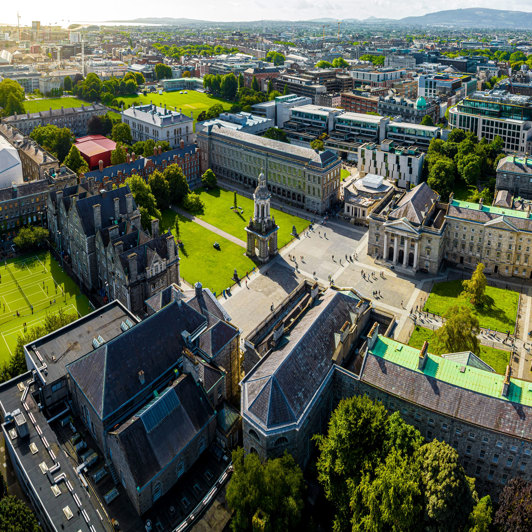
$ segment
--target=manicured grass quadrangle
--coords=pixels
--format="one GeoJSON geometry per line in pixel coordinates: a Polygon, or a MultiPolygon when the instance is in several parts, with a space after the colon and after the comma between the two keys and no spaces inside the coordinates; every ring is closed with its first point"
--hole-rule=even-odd
{"type": "Polygon", "coordinates": [[[90,103],[75,97],[66,97],[62,98],[58,97],[59,98],[49,98],[37,100],[26,100],[23,102],[26,112],[33,113],[45,111],[49,111],[50,108],[55,109],[59,109],[62,107],[66,109],[68,108],[81,107],[81,105],[91,105],[90,103]]]}
{"type": "MultiPolygon", "coordinates": [[[[509,363],[511,353],[508,351],[502,350],[481,344],[479,358],[481,359],[493,368],[497,373],[504,374],[509,363]]],[[[431,352],[430,345],[434,340],[435,331],[422,327],[416,327],[414,330],[408,343],[411,347],[420,348],[423,346],[424,341],[429,342],[429,352],[431,352]]]]}
{"type": "Polygon", "coordinates": [[[62,269],[50,253],[46,252],[15,259],[0,263],[0,363],[8,359],[10,355],[14,352],[19,334],[24,332],[24,322],[29,329],[42,323],[48,313],[55,313],[62,309],[68,313],[77,312],[81,317],[92,310],[88,300],[80,291],[76,284],[62,269]],[[33,306],[33,314],[30,306],[33,306]]]}
{"type": "Polygon", "coordinates": [[[452,280],[435,284],[422,310],[441,316],[445,316],[449,308],[456,305],[468,306],[478,318],[480,327],[495,330],[501,332],[505,332],[509,330],[512,335],[514,332],[519,298],[519,294],[514,291],[490,286],[486,287],[487,304],[481,308],[476,308],[460,295],[463,289],[461,280],[452,280]]]}
{"type": "Polygon", "coordinates": [[[179,247],[180,265],[180,275],[191,285],[198,281],[205,287],[209,288],[218,295],[225,289],[235,284],[232,279],[235,268],[240,278],[250,271],[257,265],[245,254],[245,249],[231,242],[183,216],[179,215],[171,210],[167,210],[162,213],[161,227],[165,230],[170,228],[175,238],[183,243],[183,247],[179,247]],[[180,234],[178,238],[175,232],[175,220],[178,216],[180,234]],[[220,250],[215,249],[212,245],[217,241],[220,245],[220,250]]]}
{"type": "MultiPolygon", "coordinates": [[[[231,209],[234,205],[234,192],[217,188],[209,190],[201,189],[194,191],[199,194],[205,206],[203,214],[196,214],[197,217],[246,242],[247,236],[245,229],[254,213],[254,204],[252,199],[237,194],[237,204],[243,211],[231,209]]],[[[294,225],[298,234],[305,230],[311,224],[308,220],[282,212],[276,209],[271,209],[271,213],[279,227],[278,234],[278,248],[281,248],[293,239],[292,229],[294,225]]]]}

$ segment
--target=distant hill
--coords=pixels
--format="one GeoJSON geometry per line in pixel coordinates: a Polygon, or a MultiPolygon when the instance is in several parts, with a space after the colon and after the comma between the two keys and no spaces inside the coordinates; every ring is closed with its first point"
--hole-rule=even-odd
{"type": "MultiPolygon", "coordinates": [[[[532,12],[501,10],[482,8],[467,8],[463,9],[447,10],[430,13],[420,16],[412,16],[399,19],[388,19],[371,17],[361,21],[349,18],[343,20],[343,24],[379,24],[405,26],[440,26],[468,28],[515,29],[532,29],[532,12]]],[[[250,24],[267,23],[274,24],[284,22],[280,20],[236,22],[221,22],[182,18],[163,18],[151,17],[149,18],[139,18],[132,20],[114,20],[105,22],[112,23],[116,22],[125,23],[130,22],[136,24],[183,25],[210,24],[227,26],[233,24],[250,24]]],[[[328,24],[337,22],[339,19],[327,18],[299,21],[305,23],[328,24]]],[[[296,25],[298,22],[291,22],[296,25]]]]}
{"type": "MultiPolygon", "coordinates": [[[[414,16],[403,18],[399,20],[386,20],[387,23],[395,23],[399,25],[440,26],[465,27],[472,28],[529,29],[532,28],[532,12],[512,11],[481,8],[467,8],[465,9],[460,9],[440,11],[420,16],[414,16]]],[[[368,19],[365,22],[370,24],[376,21],[368,19]]]]}

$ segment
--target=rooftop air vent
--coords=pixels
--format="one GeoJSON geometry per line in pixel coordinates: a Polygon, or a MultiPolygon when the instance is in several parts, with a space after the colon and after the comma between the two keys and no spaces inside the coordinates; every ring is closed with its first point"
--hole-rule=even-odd
{"type": "Polygon", "coordinates": [[[93,338],[92,343],[94,349],[96,349],[98,348],[105,343],[105,341],[101,335],[97,335],[99,336],[95,338],[93,338]]]}

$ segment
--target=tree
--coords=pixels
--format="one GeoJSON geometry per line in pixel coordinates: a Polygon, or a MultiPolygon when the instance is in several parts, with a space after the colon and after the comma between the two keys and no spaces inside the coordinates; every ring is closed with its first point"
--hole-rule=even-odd
{"type": "Polygon", "coordinates": [[[124,123],[120,123],[114,125],[112,129],[111,136],[114,141],[118,143],[119,142],[126,144],[131,144],[132,140],[131,130],[129,125],[124,123]]]}
{"type": "Polygon", "coordinates": [[[88,165],[85,159],[81,155],[78,149],[74,144],[71,148],[63,163],[63,164],[79,175],[80,175],[89,171],[88,165]]]}
{"type": "Polygon", "coordinates": [[[464,280],[462,284],[464,289],[462,293],[474,306],[480,306],[484,304],[485,300],[485,293],[487,282],[484,272],[485,267],[483,263],[479,263],[476,268],[470,280],[464,280]]]}
{"type": "Polygon", "coordinates": [[[267,94],[270,95],[270,94],[273,90],[273,83],[271,79],[269,79],[267,85],[267,94]]]}
{"type": "Polygon", "coordinates": [[[243,88],[245,84],[244,82],[244,78],[242,73],[240,73],[238,77],[238,89],[243,88]]]}
{"type": "Polygon", "coordinates": [[[21,85],[17,82],[13,80],[7,78],[0,82],[0,105],[4,110],[4,116],[9,116],[5,112],[7,105],[11,95],[15,101],[20,102],[21,106],[25,96],[25,92],[21,85]]]}
{"type": "Polygon", "coordinates": [[[207,169],[201,178],[203,186],[208,189],[212,188],[216,188],[217,184],[217,179],[215,174],[211,169],[207,169]]]}
{"type": "Polygon", "coordinates": [[[31,132],[30,137],[37,142],[37,143],[50,152],[62,163],[72,147],[74,141],[74,137],[70,129],[66,128],[59,128],[54,125],[38,126],[31,132]]]}
{"type": "Polygon", "coordinates": [[[266,61],[272,62],[275,66],[279,66],[283,64],[285,61],[285,56],[282,54],[278,52],[274,51],[269,51],[266,56],[266,61]]]}
{"type": "Polygon", "coordinates": [[[339,58],[335,58],[332,62],[332,67],[337,68],[345,68],[349,67],[349,63],[342,57],[337,57],[339,58]]]}
{"type": "Polygon", "coordinates": [[[171,164],[162,172],[169,185],[169,196],[170,204],[177,205],[181,204],[190,192],[190,188],[186,178],[181,168],[176,164],[171,164]]]}
{"type": "Polygon", "coordinates": [[[511,532],[526,532],[532,530],[532,483],[518,477],[514,477],[507,483],[499,497],[499,506],[494,519],[494,523],[500,531],[511,532]]]}
{"type": "Polygon", "coordinates": [[[275,532],[296,529],[301,520],[303,505],[302,493],[304,488],[304,481],[302,472],[291,455],[286,453],[280,458],[272,459],[262,463],[257,455],[253,453],[244,456],[243,448],[239,448],[233,452],[233,462],[234,472],[228,484],[226,497],[228,505],[234,513],[230,528],[235,532],[249,530],[259,530],[263,527],[252,527],[252,522],[267,522],[266,529],[275,532]]]}
{"type": "Polygon", "coordinates": [[[154,196],[156,200],[157,206],[159,210],[166,210],[169,206],[170,188],[168,182],[160,171],[156,170],[149,176],[148,183],[154,196]]]}
{"type": "Polygon", "coordinates": [[[287,143],[289,143],[289,141],[287,135],[285,131],[279,128],[275,127],[271,127],[262,135],[266,138],[267,138],[287,143]]]}
{"type": "Polygon", "coordinates": [[[447,141],[451,142],[459,143],[466,139],[466,131],[458,128],[457,128],[450,130],[447,141]]]}
{"type": "Polygon", "coordinates": [[[116,165],[126,163],[127,159],[127,151],[125,147],[120,143],[117,143],[116,147],[111,153],[111,163],[112,165],[116,165]]]}
{"type": "Polygon", "coordinates": [[[202,213],[204,210],[204,204],[199,195],[191,192],[184,197],[183,204],[184,209],[194,214],[202,213]]]}
{"type": "Polygon", "coordinates": [[[25,111],[25,109],[22,101],[17,99],[14,93],[9,94],[6,105],[4,109],[4,116],[11,116],[17,114],[23,114],[25,111]]]}
{"type": "Polygon", "coordinates": [[[493,514],[493,508],[491,499],[489,494],[481,499],[475,506],[469,517],[469,527],[468,532],[489,532],[493,514]]]}
{"type": "MultiPolygon", "coordinates": [[[[474,153],[470,153],[462,158],[458,159],[457,168],[459,173],[466,183],[470,185],[476,185],[481,175],[481,166],[482,162],[480,157],[474,153]]],[[[460,156],[457,154],[457,158],[460,156]]]]}
{"type": "Polygon", "coordinates": [[[457,352],[470,351],[477,355],[480,351],[479,341],[477,337],[480,331],[478,319],[467,306],[453,306],[447,311],[444,324],[435,332],[435,342],[433,351],[437,354],[457,352]]]}
{"type": "Polygon", "coordinates": [[[287,84],[285,84],[284,87],[283,91],[283,95],[287,95],[291,93],[290,92],[287,84]]]}
{"type": "Polygon", "coordinates": [[[152,216],[153,217],[161,219],[161,214],[157,207],[157,203],[149,185],[144,180],[140,175],[134,175],[125,180],[130,189],[136,203],[141,213],[141,223],[144,229],[150,228],[152,216]]]}
{"type": "Polygon", "coordinates": [[[143,74],[139,72],[135,72],[137,73],[134,73],[136,83],[138,84],[136,85],[141,85],[145,84],[145,78],[143,74]]]}
{"type": "Polygon", "coordinates": [[[421,125],[428,126],[434,126],[434,123],[432,117],[429,115],[425,115],[422,120],[421,123],[421,125]]]}
{"type": "Polygon", "coordinates": [[[322,140],[320,139],[314,139],[314,140],[310,142],[310,146],[313,150],[318,151],[323,151],[324,149],[324,144],[322,140]]]}
{"type": "Polygon", "coordinates": [[[202,110],[197,117],[197,122],[201,122],[205,120],[207,120],[207,115],[205,110],[202,110]]]}
{"type": "Polygon", "coordinates": [[[0,530],[15,532],[39,532],[41,529],[33,512],[22,500],[14,496],[5,496],[0,501],[0,530]]]}
{"type": "Polygon", "coordinates": [[[73,84],[72,80],[70,76],[65,76],[63,83],[63,87],[65,91],[72,91],[73,85],[73,84]]]}
{"type": "Polygon", "coordinates": [[[183,78],[190,78],[191,76],[191,72],[189,71],[184,71],[182,75],[183,78]]]}
{"type": "Polygon", "coordinates": [[[206,119],[210,119],[217,118],[220,114],[224,112],[223,106],[220,104],[214,104],[214,105],[210,107],[207,111],[206,115],[206,119]]]}
{"type": "Polygon", "coordinates": [[[447,198],[453,189],[456,171],[455,163],[449,157],[439,157],[430,167],[427,183],[431,188],[439,193],[443,199],[447,198]]]}
{"type": "Polygon", "coordinates": [[[103,135],[103,126],[101,117],[97,115],[93,115],[87,122],[87,131],[88,135],[103,135]]]}
{"type": "Polygon", "coordinates": [[[461,530],[466,526],[474,504],[474,490],[460,463],[457,451],[446,443],[434,440],[420,447],[417,453],[420,469],[420,478],[423,488],[425,516],[429,529],[436,530],[457,531],[461,530]]]}
{"type": "Polygon", "coordinates": [[[256,77],[254,75],[253,77],[251,86],[252,90],[256,91],[260,91],[260,88],[259,83],[256,77]]]}
{"type": "Polygon", "coordinates": [[[172,71],[171,67],[162,63],[159,63],[154,66],[155,75],[158,80],[163,79],[170,79],[172,76],[172,71]]]}
{"type": "Polygon", "coordinates": [[[223,76],[222,78],[220,90],[222,95],[226,100],[233,101],[236,96],[238,88],[238,82],[236,77],[232,72],[223,76]]]}
{"type": "Polygon", "coordinates": [[[317,68],[330,68],[333,66],[331,62],[323,60],[321,60],[317,62],[315,66],[317,68]]]}
{"type": "Polygon", "coordinates": [[[276,100],[274,99],[282,95],[281,94],[281,93],[275,89],[268,94],[268,100],[271,101],[276,100]]]}

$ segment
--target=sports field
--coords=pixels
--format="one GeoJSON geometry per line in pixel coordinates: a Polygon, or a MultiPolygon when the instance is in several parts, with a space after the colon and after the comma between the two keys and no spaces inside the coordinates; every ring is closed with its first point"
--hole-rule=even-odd
{"type": "Polygon", "coordinates": [[[90,105],[92,104],[74,97],[66,97],[64,98],[48,98],[37,100],[26,100],[23,102],[26,112],[32,113],[44,111],[48,111],[50,108],[55,109],[59,109],[62,107],[66,109],[69,108],[79,107],[82,105],[90,105]]]}
{"type": "Polygon", "coordinates": [[[139,104],[146,104],[153,103],[159,106],[167,105],[167,107],[181,109],[182,112],[189,115],[193,111],[194,124],[198,115],[203,111],[216,104],[221,104],[225,110],[231,109],[232,103],[216,98],[205,93],[189,90],[188,89],[187,94],[180,94],[180,91],[168,92],[163,92],[162,96],[157,93],[148,93],[147,96],[142,95],[134,96],[120,96],[116,98],[119,103],[123,101],[125,105],[129,107],[135,102],[139,104]]]}
{"type": "Polygon", "coordinates": [[[0,363],[9,358],[16,346],[18,335],[24,332],[25,327],[29,329],[43,321],[47,313],[56,312],[61,308],[68,313],[76,312],[81,316],[89,313],[92,309],[87,298],[80,293],[79,289],[72,279],[62,270],[56,260],[52,258],[49,252],[39,254],[11,260],[0,264],[0,363]]]}

